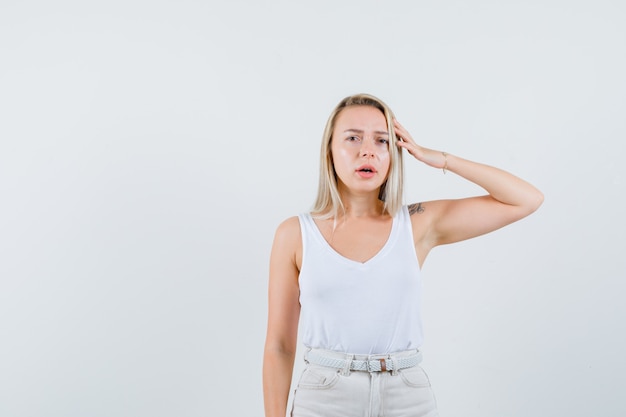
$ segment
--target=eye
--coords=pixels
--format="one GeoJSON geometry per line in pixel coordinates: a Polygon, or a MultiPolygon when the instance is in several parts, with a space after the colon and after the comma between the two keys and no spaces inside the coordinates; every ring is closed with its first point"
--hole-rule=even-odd
{"type": "Polygon", "coordinates": [[[385,138],[379,138],[378,141],[378,143],[386,145],[389,143],[389,140],[385,138]]]}
{"type": "Polygon", "coordinates": [[[356,142],[360,140],[361,139],[357,136],[350,136],[346,138],[347,141],[352,142],[356,142]]]}

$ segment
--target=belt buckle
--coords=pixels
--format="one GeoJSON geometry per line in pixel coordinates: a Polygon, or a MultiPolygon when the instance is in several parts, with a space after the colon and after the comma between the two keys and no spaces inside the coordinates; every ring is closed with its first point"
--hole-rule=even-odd
{"type": "Polygon", "coordinates": [[[371,373],[374,372],[388,372],[386,360],[385,358],[379,358],[381,359],[368,360],[366,361],[367,365],[367,371],[371,373]],[[378,361],[380,365],[380,369],[377,370],[372,368],[372,363],[373,363],[377,362],[378,361]]]}

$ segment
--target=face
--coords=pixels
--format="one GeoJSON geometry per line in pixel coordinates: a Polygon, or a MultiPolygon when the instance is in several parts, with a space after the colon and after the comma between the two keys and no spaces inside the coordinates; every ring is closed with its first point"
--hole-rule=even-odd
{"type": "Polygon", "coordinates": [[[353,192],[377,192],[387,177],[390,165],[389,141],[390,141],[386,120],[383,113],[374,106],[348,106],[341,111],[336,119],[331,142],[331,149],[335,171],[338,177],[338,184],[340,188],[344,187],[353,192]]]}

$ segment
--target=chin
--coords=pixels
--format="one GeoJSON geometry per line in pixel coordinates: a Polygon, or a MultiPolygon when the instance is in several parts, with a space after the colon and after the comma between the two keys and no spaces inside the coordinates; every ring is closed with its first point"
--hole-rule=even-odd
{"type": "Polygon", "coordinates": [[[338,185],[346,190],[350,192],[357,193],[375,193],[379,193],[384,181],[376,182],[370,180],[368,181],[353,181],[345,182],[338,179],[338,185]]]}
{"type": "Polygon", "coordinates": [[[353,192],[362,193],[376,193],[377,196],[380,191],[381,187],[381,185],[377,186],[373,186],[365,187],[364,186],[348,187],[349,190],[353,192]]]}

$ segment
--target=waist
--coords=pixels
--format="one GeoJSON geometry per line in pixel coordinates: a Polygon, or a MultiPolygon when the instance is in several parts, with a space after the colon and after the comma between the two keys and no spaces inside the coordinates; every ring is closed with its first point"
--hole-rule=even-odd
{"type": "Polygon", "coordinates": [[[305,363],[310,364],[334,368],[343,370],[345,372],[353,371],[374,372],[392,372],[416,366],[422,361],[422,353],[417,349],[415,349],[387,354],[375,354],[371,355],[353,354],[321,349],[309,348],[305,354],[305,363]]]}

